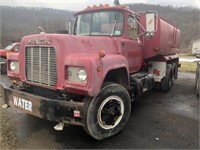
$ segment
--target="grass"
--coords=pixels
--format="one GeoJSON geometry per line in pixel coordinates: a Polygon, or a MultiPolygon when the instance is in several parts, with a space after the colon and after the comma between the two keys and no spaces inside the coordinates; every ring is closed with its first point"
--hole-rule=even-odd
{"type": "Polygon", "coordinates": [[[180,56],[178,57],[185,58],[195,58],[197,57],[190,53],[182,53],[178,54],[180,56]]]}
{"type": "Polygon", "coordinates": [[[196,72],[197,64],[196,63],[186,62],[180,62],[181,64],[181,68],[180,66],[179,71],[188,72],[196,72]]]}
{"type": "Polygon", "coordinates": [[[182,56],[195,56],[191,54],[193,53],[180,53],[177,55],[182,56]]]}

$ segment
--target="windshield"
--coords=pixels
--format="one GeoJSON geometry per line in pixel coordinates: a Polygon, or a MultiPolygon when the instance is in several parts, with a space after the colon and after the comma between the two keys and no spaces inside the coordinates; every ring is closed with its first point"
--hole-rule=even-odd
{"type": "Polygon", "coordinates": [[[79,35],[91,36],[108,35],[112,35],[119,36],[123,34],[123,17],[122,13],[113,11],[106,11],[104,12],[97,12],[86,14],[82,14],[76,17],[76,22],[74,30],[74,34],[79,35]]]}
{"type": "Polygon", "coordinates": [[[14,46],[14,44],[12,44],[8,46],[4,49],[6,50],[9,50],[13,48],[14,46]]]}

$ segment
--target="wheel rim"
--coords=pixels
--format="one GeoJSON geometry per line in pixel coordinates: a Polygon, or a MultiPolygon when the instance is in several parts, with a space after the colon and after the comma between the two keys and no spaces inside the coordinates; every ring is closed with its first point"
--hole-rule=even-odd
{"type": "Polygon", "coordinates": [[[111,96],[107,98],[106,98],[100,106],[98,112],[97,116],[98,122],[101,127],[105,129],[111,129],[118,125],[120,122],[123,116],[124,112],[124,104],[121,98],[117,96],[111,96]]]}

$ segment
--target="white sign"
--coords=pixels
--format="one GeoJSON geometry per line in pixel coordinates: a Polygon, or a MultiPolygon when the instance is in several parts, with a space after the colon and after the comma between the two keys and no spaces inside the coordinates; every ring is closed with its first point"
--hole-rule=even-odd
{"type": "Polygon", "coordinates": [[[32,102],[25,99],[14,96],[13,95],[13,99],[14,105],[20,108],[22,108],[28,111],[32,112],[32,102]]]}

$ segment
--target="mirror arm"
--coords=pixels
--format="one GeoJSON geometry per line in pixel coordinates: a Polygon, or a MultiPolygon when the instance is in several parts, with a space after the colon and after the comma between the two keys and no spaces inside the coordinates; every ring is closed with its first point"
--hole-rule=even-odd
{"type": "Polygon", "coordinates": [[[139,34],[136,36],[139,37],[144,35],[148,32],[143,32],[139,34]]]}
{"type": "Polygon", "coordinates": [[[133,17],[143,30],[146,32],[146,30],[145,29],[135,16],[133,16],[133,17]]]}

